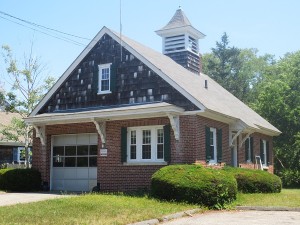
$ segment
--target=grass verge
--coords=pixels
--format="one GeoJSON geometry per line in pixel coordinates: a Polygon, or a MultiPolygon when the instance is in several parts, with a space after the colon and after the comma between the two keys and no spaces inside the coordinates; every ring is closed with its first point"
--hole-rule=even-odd
{"type": "Polygon", "coordinates": [[[189,204],[169,202],[163,202],[146,197],[139,197],[119,195],[101,194],[88,194],[81,196],[57,199],[33,203],[16,205],[12,206],[0,207],[0,224],[91,224],[126,224],[139,221],[161,217],[165,215],[196,208],[199,206],[189,204]]]}
{"type": "Polygon", "coordinates": [[[281,193],[258,194],[248,194],[238,193],[236,201],[231,204],[234,206],[256,206],[277,207],[300,207],[300,189],[282,189],[281,193]]]}

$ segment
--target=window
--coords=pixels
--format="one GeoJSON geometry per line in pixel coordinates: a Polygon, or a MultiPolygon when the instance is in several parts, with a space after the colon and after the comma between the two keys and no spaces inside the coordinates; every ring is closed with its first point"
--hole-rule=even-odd
{"type": "Polygon", "coordinates": [[[222,129],[218,129],[210,127],[205,127],[205,133],[206,139],[205,143],[206,147],[206,162],[210,164],[222,163],[222,129]]]}
{"type": "Polygon", "coordinates": [[[163,126],[149,126],[145,127],[132,127],[128,128],[127,137],[127,162],[131,163],[138,162],[164,162],[164,131],[163,126]]]}
{"type": "Polygon", "coordinates": [[[110,88],[111,76],[111,68],[110,70],[111,63],[107,64],[104,64],[98,65],[99,71],[99,79],[98,94],[110,93],[111,92],[110,88]]]}
{"type": "Polygon", "coordinates": [[[253,158],[253,137],[250,137],[246,139],[245,144],[245,161],[249,163],[251,163],[253,158]]]}
{"type": "Polygon", "coordinates": [[[97,145],[81,145],[77,146],[54,146],[53,149],[53,167],[97,167],[97,145]]]}
{"type": "Polygon", "coordinates": [[[209,143],[210,141],[210,163],[217,163],[217,157],[216,159],[217,154],[216,137],[216,129],[214,128],[210,128],[209,143]]]}
{"type": "Polygon", "coordinates": [[[265,140],[261,140],[260,143],[260,154],[261,160],[263,167],[267,167],[269,163],[269,142],[265,140]]]}

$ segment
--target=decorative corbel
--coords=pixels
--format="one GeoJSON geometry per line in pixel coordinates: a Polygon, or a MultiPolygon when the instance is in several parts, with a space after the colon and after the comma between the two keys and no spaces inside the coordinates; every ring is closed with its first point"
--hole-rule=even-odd
{"type": "Polygon", "coordinates": [[[232,139],[230,145],[230,147],[231,145],[232,147],[234,142],[242,132],[244,130],[238,130],[238,131],[232,139]]]}
{"type": "Polygon", "coordinates": [[[36,133],[36,137],[40,138],[41,143],[44,147],[45,145],[45,127],[43,126],[34,126],[36,125],[32,126],[35,128],[36,133]]]}
{"type": "Polygon", "coordinates": [[[167,114],[168,117],[170,121],[171,126],[173,130],[175,138],[175,140],[179,140],[180,132],[179,120],[179,116],[176,116],[171,114],[167,114]]]}
{"type": "Polygon", "coordinates": [[[92,120],[96,127],[96,129],[101,139],[102,147],[103,148],[105,148],[106,142],[106,121],[97,121],[94,119],[92,120]]]}
{"type": "Polygon", "coordinates": [[[246,142],[244,141],[248,140],[246,139],[250,137],[249,136],[253,133],[247,133],[246,135],[241,141],[239,145],[239,148],[241,148],[243,144],[244,143],[246,142]]]}

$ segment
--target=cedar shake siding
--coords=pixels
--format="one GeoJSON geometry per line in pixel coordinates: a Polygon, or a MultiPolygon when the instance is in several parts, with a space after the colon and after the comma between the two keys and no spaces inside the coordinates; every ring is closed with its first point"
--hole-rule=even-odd
{"type": "Polygon", "coordinates": [[[131,104],[142,104],[165,101],[183,108],[186,110],[199,110],[196,106],[189,101],[169,84],[156,74],[138,59],[135,57],[122,46],[122,63],[120,59],[121,52],[119,43],[114,40],[106,33],[90,52],[71,74],[39,112],[39,114],[57,112],[86,110],[106,108],[119,107],[131,104]],[[112,63],[111,68],[111,84],[110,88],[113,93],[105,94],[98,94],[98,65],[112,63]]]}

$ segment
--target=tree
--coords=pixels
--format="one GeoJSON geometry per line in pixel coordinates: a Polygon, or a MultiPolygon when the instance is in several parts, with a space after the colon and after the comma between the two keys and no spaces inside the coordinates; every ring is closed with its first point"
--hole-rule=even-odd
{"type": "MultiPolygon", "coordinates": [[[[31,112],[39,101],[54,83],[54,78],[49,76],[45,76],[45,66],[41,63],[39,58],[33,56],[33,44],[31,47],[29,54],[24,56],[24,60],[21,66],[14,56],[12,51],[9,46],[2,46],[3,54],[2,54],[6,68],[7,73],[2,76],[8,80],[12,87],[11,92],[9,92],[5,95],[6,107],[5,106],[6,111],[15,112],[19,113],[23,119],[27,117],[31,112]],[[47,79],[42,80],[43,76],[47,79]]],[[[11,122],[11,124],[2,129],[2,132],[8,140],[19,141],[23,139],[25,142],[25,162],[27,166],[29,165],[28,158],[29,160],[28,148],[32,143],[32,127],[24,122],[24,120],[22,119],[14,118],[11,122]]]]}
{"type": "Polygon", "coordinates": [[[282,132],[282,134],[274,139],[275,149],[276,164],[275,166],[277,171],[284,169],[300,170],[300,100],[300,51],[294,53],[285,55],[285,57],[280,60],[266,73],[264,78],[257,87],[258,93],[256,101],[252,102],[252,107],[261,115],[266,118],[282,132]]]}
{"type": "Polygon", "coordinates": [[[257,56],[259,50],[253,49],[241,49],[234,47],[229,47],[229,40],[228,36],[225,32],[222,37],[220,42],[216,42],[216,48],[212,48],[212,53],[206,54],[203,55],[203,72],[211,77],[215,80],[226,89],[242,101],[247,103],[250,102],[253,97],[252,91],[256,91],[253,88],[261,79],[263,72],[266,68],[274,63],[273,56],[269,55],[261,56],[262,57],[257,56]]]}

